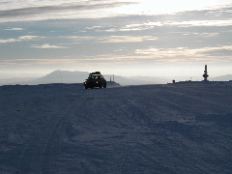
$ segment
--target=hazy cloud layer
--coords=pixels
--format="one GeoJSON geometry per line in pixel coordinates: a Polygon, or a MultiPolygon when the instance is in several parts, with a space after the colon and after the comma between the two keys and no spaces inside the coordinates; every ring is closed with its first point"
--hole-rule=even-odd
{"type": "MultiPolygon", "coordinates": [[[[208,0],[197,2],[201,0],[196,0],[196,2],[187,2],[180,0],[176,0],[172,2],[165,0],[162,2],[146,0],[60,0],[56,1],[50,0],[26,0],[22,2],[17,0],[8,0],[0,3],[0,22],[19,21],[34,21],[41,20],[60,19],[64,19],[97,18],[128,15],[129,16],[139,15],[142,16],[147,15],[154,16],[153,12],[162,13],[162,8],[166,9],[167,13],[188,10],[188,12],[184,12],[184,15],[180,13],[175,15],[176,19],[181,19],[184,21],[195,18],[195,21],[201,20],[202,17],[211,19],[212,20],[216,20],[222,18],[231,18],[231,5],[228,6],[229,0],[208,0]],[[200,8],[207,7],[207,3],[212,5],[215,9],[198,10],[200,8]],[[216,8],[216,5],[227,6],[223,8],[216,8]],[[179,2],[183,5],[178,5],[179,2]],[[194,11],[195,8],[197,11],[194,11]]],[[[162,16],[161,19],[166,18],[175,19],[170,15],[166,16],[162,16]]]]}
{"type": "Polygon", "coordinates": [[[30,41],[35,40],[43,37],[30,35],[24,35],[26,36],[22,36],[15,38],[0,39],[0,44],[5,44],[19,42],[30,41]]]}
{"type": "Polygon", "coordinates": [[[97,43],[113,44],[128,43],[142,43],[148,41],[154,41],[158,40],[158,37],[152,36],[99,36],[101,37],[94,36],[96,37],[90,36],[67,36],[62,38],[67,39],[69,39],[77,41],[80,41],[81,44],[81,41],[91,41],[97,43]]]}
{"type": "MultiPolygon", "coordinates": [[[[159,58],[160,58],[173,61],[172,60],[174,59],[175,61],[180,59],[184,59],[187,60],[193,58],[202,60],[206,60],[206,58],[209,62],[209,59],[217,59],[217,58],[214,53],[217,52],[226,52],[230,53],[230,57],[232,54],[232,45],[224,45],[226,46],[211,47],[195,48],[195,49],[180,47],[176,48],[162,49],[153,48],[147,49],[137,49],[135,53],[139,55],[147,55],[154,58],[154,59],[159,58]]],[[[227,61],[226,59],[225,59],[221,61],[227,61]]],[[[229,61],[231,61],[232,57],[231,59],[229,61]]]]}
{"type": "Polygon", "coordinates": [[[107,12],[107,9],[118,7],[126,5],[137,3],[132,1],[108,0],[107,1],[103,0],[91,0],[81,1],[83,0],[75,1],[74,0],[66,1],[62,0],[58,1],[53,1],[49,0],[45,1],[37,1],[39,0],[32,1],[28,0],[22,3],[13,0],[8,2],[8,4],[2,3],[0,1],[0,22],[13,21],[37,20],[60,19],[86,18],[93,17],[91,18],[106,17],[110,15],[110,11],[107,12]]]}

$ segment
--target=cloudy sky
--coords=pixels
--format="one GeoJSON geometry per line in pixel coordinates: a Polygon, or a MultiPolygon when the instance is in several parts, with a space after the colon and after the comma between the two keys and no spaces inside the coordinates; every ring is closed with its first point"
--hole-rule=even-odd
{"type": "Polygon", "coordinates": [[[178,76],[191,77],[201,77],[203,70],[204,64],[208,64],[211,76],[216,76],[226,74],[232,74],[232,0],[196,0],[192,1],[180,0],[163,0],[161,1],[155,0],[45,0],[0,0],[0,78],[7,78],[40,76],[55,70],[71,70],[92,71],[99,70],[105,73],[125,75],[162,76],[174,78],[178,76]]]}

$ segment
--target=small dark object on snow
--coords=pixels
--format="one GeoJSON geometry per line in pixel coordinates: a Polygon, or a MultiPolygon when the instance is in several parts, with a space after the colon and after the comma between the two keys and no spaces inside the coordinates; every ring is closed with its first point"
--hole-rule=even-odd
{"type": "Polygon", "coordinates": [[[85,89],[97,87],[100,88],[104,88],[102,87],[106,88],[107,84],[106,80],[104,78],[101,74],[100,72],[92,72],[94,73],[90,73],[88,79],[86,79],[86,81],[84,83],[85,89]]]}

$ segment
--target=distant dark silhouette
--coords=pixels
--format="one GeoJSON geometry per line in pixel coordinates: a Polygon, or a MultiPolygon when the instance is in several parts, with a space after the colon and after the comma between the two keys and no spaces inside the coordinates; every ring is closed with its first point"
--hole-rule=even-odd
{"type": "Polygon", "coordinates": [[[209,77],[207,69],[207,65],[205,65],[205,68],[203,76],[204,77],[204,81],[207,82],[208,81],[208,77],[209,77]]]}

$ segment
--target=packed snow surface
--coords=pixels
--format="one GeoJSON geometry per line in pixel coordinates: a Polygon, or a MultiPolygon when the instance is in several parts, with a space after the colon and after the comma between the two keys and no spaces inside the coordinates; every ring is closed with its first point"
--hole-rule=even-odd
{"type": "Polygon", "coordinates": [[[0,86],[0,173],[11,174],[113,174],[230,174],[232,170],[232,85],[224,83],[201,83],[193,84],[136,86],[88,90],[84,90],[82,86],[77,84],[64,85],[60,84],[29,86],[0,86]]]}

